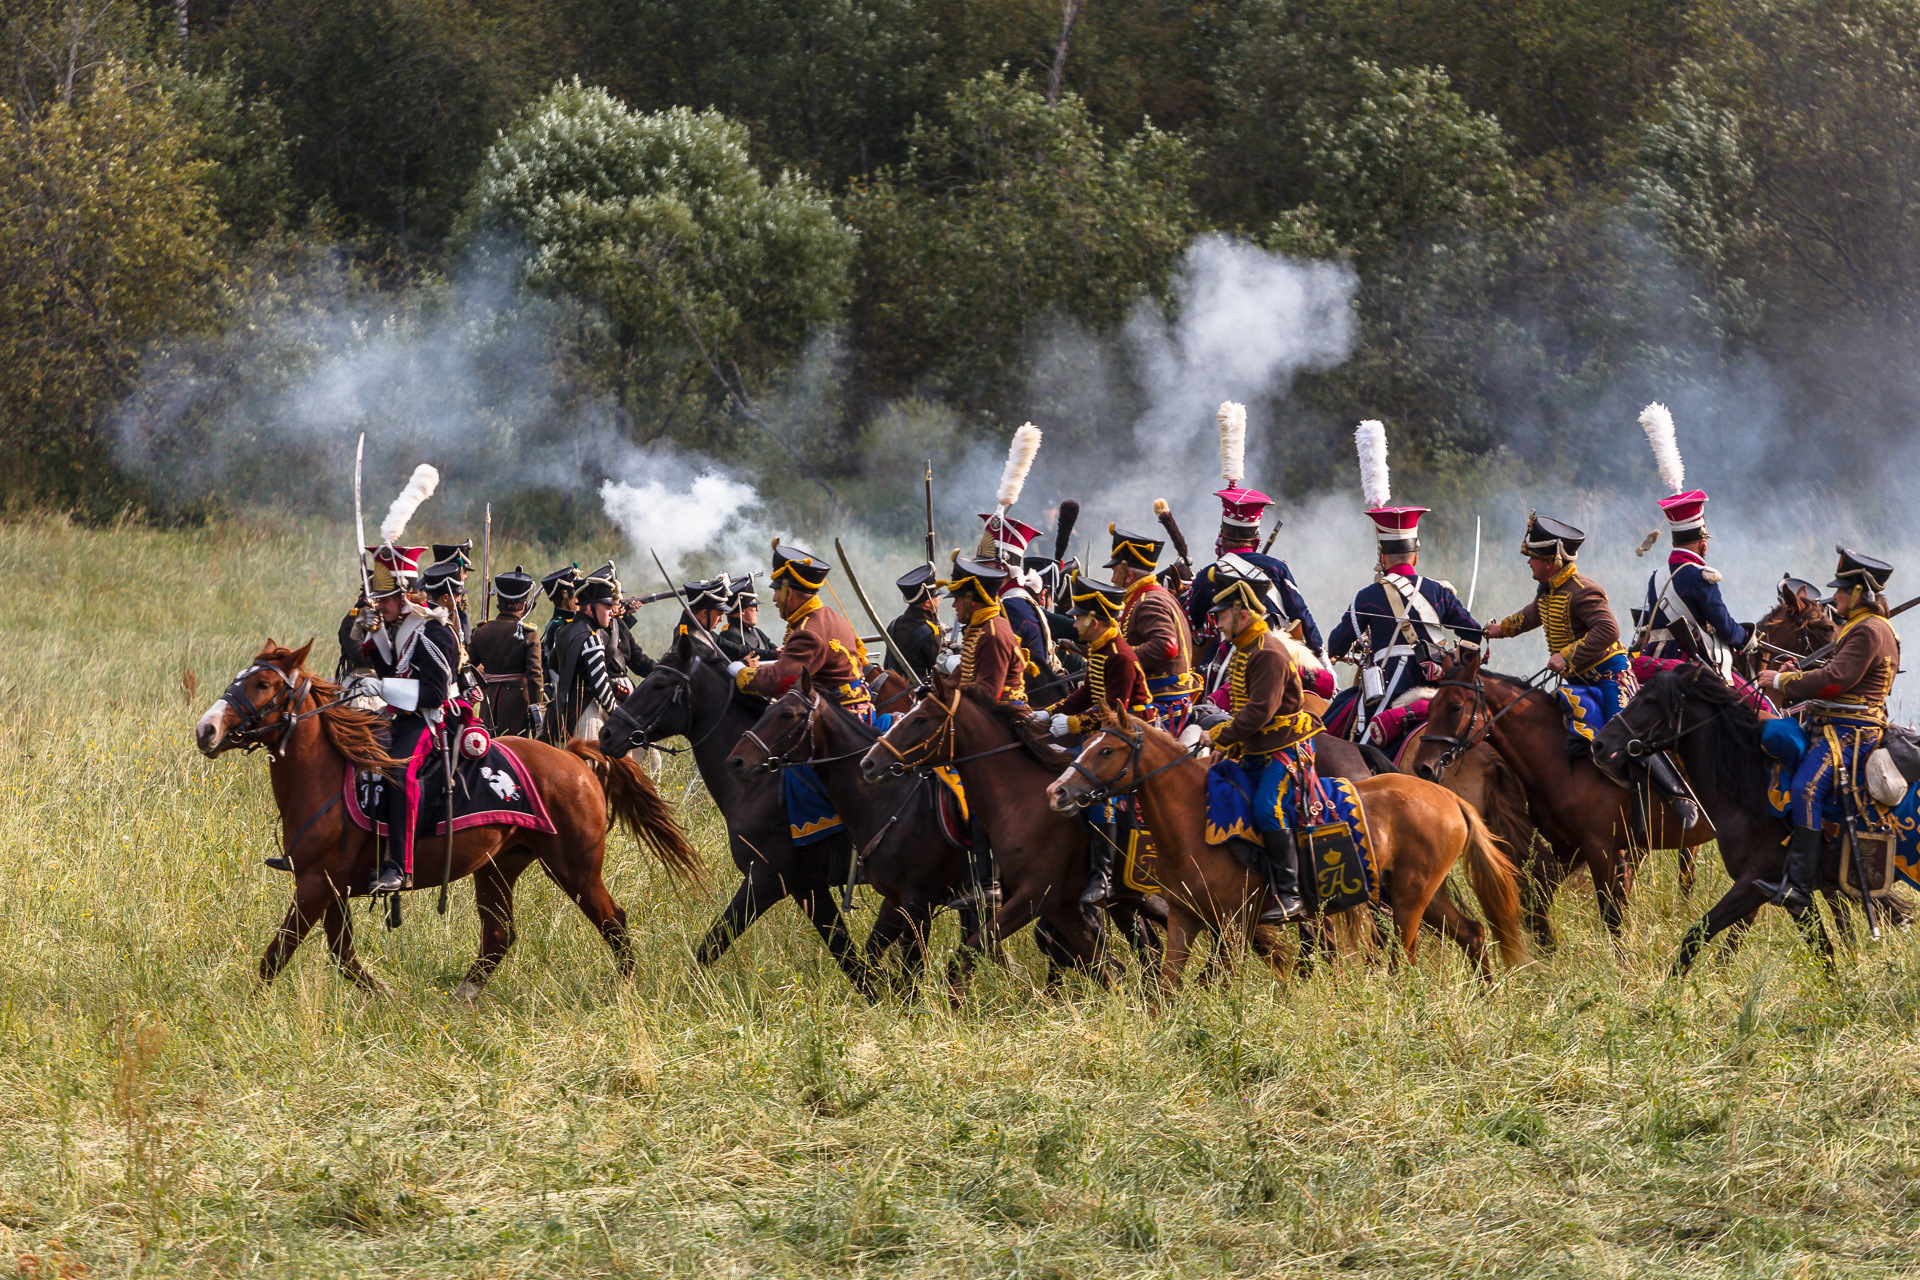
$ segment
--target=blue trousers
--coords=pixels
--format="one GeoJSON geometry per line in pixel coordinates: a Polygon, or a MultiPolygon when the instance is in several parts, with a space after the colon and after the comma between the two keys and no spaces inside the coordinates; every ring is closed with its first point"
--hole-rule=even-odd
{"type": "Polygon", "coordinates": [[[1817,725],[1810,727],[1808,749],[1794,773],[1789,788],[1791,820],[1796,827],[1818,828],[1822,826],[1825,809],[1837,782],[1853,776],[1857,767],[1879,744],[1882,731],[1876,724],[1839,723],[1831,726],[1839,747],[1838,758],[1823,726],[1817,725]]]}
{"type": "Polygon", "coordinates": [[[1253,820],[1256,830],[1263,832],[1288,832],[1294,829],[1296,790],[1291,765],[1297,761],[1298,746],[1265,756],[1245,755],[1238,761],[1251,786],[1253,798],[1253,820]]]}

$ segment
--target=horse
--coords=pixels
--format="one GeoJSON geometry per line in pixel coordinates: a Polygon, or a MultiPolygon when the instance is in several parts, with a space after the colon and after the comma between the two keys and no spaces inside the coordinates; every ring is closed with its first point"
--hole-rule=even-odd
{"type": "MultiPolygon", "coordinates": [[[[1657,675],[1597,736],[1595,752],[1611,766],[1624,765],[1629,758],[1661,750],[1675,750],[1685,767],[1695,791],[1716,827],[1722,861],[1733,884],[1715,905],[1685,933],[1672,970],[1676,976],[1688,972],[1703,946],[1725,930],[1743,928],[1768,900],[1756,882],[1781,879],[1790,824],[1774,814],[1767,797],[1768,760],[1761,751],[1761,718],[1745,696],[1707,668],[1692,664],[1657,675]]],[[[1809,910],[1801,919],[1803,935],[1831,970],[1834,960],[1833,945],[1818,912],[1809,910]]],[[[1822,880],[1838,923],[1850,920],[1828,867],[1822,867],[1822,880]]]]}
{"type": "MultiPolygon", "coordinates": [[[[375,871],[375,836],[351,821],[341,800],[354,768],[386,772],[404,766],[384,751],[384,717],[341,703],[339,686],[304,669],[313,642],[293,651],[270,640],[196,724],[196,746],[210,759],[230,750],[264,748],[282,827],[282,850],[294,874],[293,902],[258,966],[261,982],[272,981],[317,920],[323,920],[332,956],[339,969],[365,990],[385,989],[355,956],[347,899],[367,893],[375,871]]],[[[450,880],[473,876],[482,934],[479,952],[454,995],[465,1000],[477,995],[515,940],[513,887],[520,874],[535,861],[590,920],[613,951],[622,977],[635,965],[625,912],[602,881],[607,832],[612,821],[620,822],[674,877],[698,882],[701,862],[648,777],[630,762],[610,760],[589,744],[576,741],[564,750],[522,737],[495,739],[523,763],[556,829],[551,835],[505,824],[476,826],[453,837],[450,880]]]]}
{"type": "MultiPolygon", "coordinates": [[[[610,714],[599,735],[600,750],[613,759],[677,736],[685,738],[701,779],[727,824],[730,855],[742,878],[734,896],[697,947],[696,958],[703,967],[717,963],[742,932],[783,899],[793,898],[850,982],[865,992],[869,978],[832,889],[846,878],[835,875],[834,854],[847,846],[840,837],[798,847],[792,843],[782,785],[777,775],[735,780],[725,762],[735,744],[765,711],[767,700],[740,692],[726,670],[728,660],[707,637],[684,631],[629,697],[610,714]]],[[[904,681],[888,672],[873,684],[876,700],[897,699],[904,681]]]]}
{"type": "Polygon", "coordinates": [[[1426,736],[1413,763],[1416,776],[1433,781],[1452,758],[1482,741],[1490,743],[1521,782],[1533,820],[1557,856],[1530,858],[1526,864],[1530,921],[1549,946],[1553,937],[1547,915],[1553,895],[1574,866],[1561,852],[1572,850],[1590,869],[1602,918],[1618,947],[1628,893],[1628,852],[1700,844],[1714,837],[1705,820],[1683,833],[1665,803],[1636,804],[1634,794],[1607,775],[1587,755],[1570,756],[1566,749],[1567,732],[1558,701],[1525,682],[1484,670],[1478,650],[1445,665],[1430,705],[1426,736]]]}
{"type": "Polygon", "coordinates": [[[1807,656],[1831,642],[1838,633],[1839,625],[1814,584],[1784,576],[1779,585],[1777,602],[1752,628],[1758,641],[1736,658],[1737,670],[1750,682],[1755,682],[1763,670],[1774,668],[1793,668],[1796,659],[1807,656]]]}
{"type": "MultiPolygon", "coordinates": [[[[1169,899],[1169,923],[1161,973],[1162,994],[1177,989],[1195,934],[1203,924],[1219,933],[1257,913],[1266,896],[1266,881],[1223,847],[1205,841],[1207,767],[1171,736],[1121,712],[1112,725],[1089,736],[1071,765],[1047,789],[1055,810],[1070,811],[1101,794],[1135,790],[1154,838],[1155,872],[1169,899]]],[[[1401,774],[1387,774],[1355,781],[1376,856],[1381,899],[1390,906],[1402,949],[1409,962],[1415,958],[1419,927],[1432,909],[1441,913],[1443,931],[1458,943],[1484,979],[1492,976],[1482,930],[1440,891],[1453,865],[1465,856],[1468,877],[1487,914],[1505,963],[1510,969],[1526,962],[1527,948],[1521,924],[1515,871],[1473,806],[1437,784],[1401,774]]]]}

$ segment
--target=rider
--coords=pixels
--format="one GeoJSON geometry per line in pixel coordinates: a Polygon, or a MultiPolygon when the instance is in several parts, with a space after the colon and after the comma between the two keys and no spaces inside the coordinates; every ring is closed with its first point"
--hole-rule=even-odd
{"type": "Polygon", "coordinates": [[[495,736],[522,735],[540,738],[544,727],[546,684],[538,631],[527,618],[536,581],[517,564],[513,570],[495,575],[493,588],[499,611],[493,619],[474,628],[468,655],[481,673],[488,694],[486,704],[489,729],[495,736]]]}
{"type": "Polygon", "coordinates": [[[1795,771],[1789,790],[1792,826],[1783,878],[1778,882],[1756,882],[1756,886],[1798,918],[1809,908],[1823,849],[1824,806],[1841,777],[1850,779],[1880,742],[1887,722],[1887,701],[1899,667],[1900,647],[1882,594],[1893,571],[1891,564],[1839,547],[1833,604],[1846,620],[1824,665],[1798,672],[1771,671],[1761,675],[1761,688],[1773,690],[1783,704],[1801,704],[1799,713],[1808,729],[1809,748],[1795,771]]]}
{"type": "Polygon", "coordinates": [[[682,584],[681,592],[685,608],[676,628],[676,637],[702,630],[718,643],[724,629],[731,600],[730,581],[723,576],[715,579],[682,584]]]}
{"type": "Polygon", "coordinates": [[[1148,715],[1160,728],[1176,735],[1183,729],[1201,682],[1193,667],[1193,639],[1178,598],[1155,578],[1154,570],[1165,540],[1122,530],[1110,523],[1111,556],[1105,566],[1111,570],[1113,582],[1126,593],[1118,624],[1145,672],[1153,704],[1148,715]]]}
{"type": "Polygon", "coordinates": [[[938,603],[943,593],[934,566],[929,563],[916,566],[896,580],[896,586],[902,595],[905,607],[901,615],[888,624],[887,668],[904,676],[908,673],[899,661],[903,656],[907,665],[922,681],[929,677],[938,658],[943,634],[938,613],[938,603]]]}
{"type": "Polygon", "coordinates": [[[467,666],[467,645],[470,638],[464,570],[457,558],[434,562],[420,574],[418,588],[428,607],[444,612],[444,619],[459,641],[462,669],[467,666]]]}
{"type": "Polygon", "coordinates": [[[429,727],[440,724],[457,687],[458,640],[449,626],[410,595],[425,548],[381,546],[369,548],[369,597],[380,626],[363,642],[363,656],[377,677],[418,681],[417,699],[411,707],[392,706],[388,755],[406,764],[400,778],[390,778],[385,788],[384,816],[389,833],[373,892],[395,892],[411,886],[416,817],[423,788],[422,771],[434,741],[429,727]]]}
{"type": "MultiPolygon", "coordinates": [[[[1025,712],[1026,658],[999,602],[1009,571],[999,560],[969,559],[954,551],[948,580],[944,582],[963,630],[960,654],[953,658],[951,670],[960,689],[978,692],[997,705],[1025,712]]],[[[998,911],[999,889],[992,851],[977,811],[970,808],[970,888],[966,898],[985,912],[998,911]]]]}
{"type": "MultiPolygon", "coordinates": [[[[1135,652],[1120,633],[1118,621],[1125,594],[1119,587],[1078,576],[1070,584],[1071,611],[1087,660],[1085,679],[1070,695],[1033,717],[1055,736],[1086,733],[1097,725],[1104,714],[1122,711],[1144,718],[1150,700],[1146,677],[1135,652]]],[[[1089,846],[1088,880],[1080,902],[1091,907],[1111,897],[1115,854],[1121,843],[1121,803],[1110,798],[1101,805],[1089,846]]]]}
{"type": "Polygon", "coordinates": [[[722,651],[730,661],[744,661],[747,652],[756,653],[762,660],[771,659],[778,650],[771,639],[758,625],[760,602],[753,588],[751,575],[729,579],[729,612],[727,628],[715,636],[722,651]]]}
{"type": "Polygon", "coordinates": [[[1261,919],[1296,920],[1307,914],[1300,888],[1300,852],[1294,832],[1299,787],[1313,783],[1313,736],[1322,729],[1319,720],[1303,707],[1303,676],[1279,636],[1267,628],[1264,585],[1258,578],[1225,568],[1213,576],[1212,620],[1234,648],[1227,667],[1232,717],[1210,728],[1209,736],[1243,771],[1252,793],[1254,826],[1261,833],[1268,856],[1269,886],[1275,910],[1261,919]]]}
{"type": "Polygon", "coordinates": [[[1054,652],[1053,638],[1041,606],[1029,584],[1031,579],[1023,568],[1028,548],[1041,532],[1031,526],[1000,513],[980,513],[985,524],[978,552],[980,558],[994,557],[1009,570],[1000,590],[1000,605],[1025,654],[1026,675],[1039,689],[1059,683],[1065,675],[1054,652]]]}
{"type": "Polygon", "coordinates": [[[1432,670],[1443,655],[1444,631],[1451,631],[1465,643],[1479,645],[1483,629],[1455,593],[1450,583],[1419,575],[1419,521],[1429,508],[1377,506],[1365,510],[1375,527],[1378,557],[1373,582],[1360,590],[1327,639],[1327,655],[1348,661],[1358,647],[1361,669],[1356,683],[1336,696],[1326,712],[1326,722],[1344,735],[1357,741],[1373,728],[1374,719],[1431,682],[1432,670]]]}
{"type": "Polygon", "coordinates": [[[831,572],[831,565],[803,547],[774,540],[770,578],[775,606],[788,626],[780,646],[771,660],[764,662],[753,652],[727,666],[740,691],[771,699],[785,694],[806,672],[814,686],[861,719],[871,721],[871,694],[863,674],[868,663],[867,651],[854,628],[840,613],[825,604],[817,594],[831,572]]]}
{"type": "Polygon", "coordinates": [[[611,575],[597,572],[580,583],[574,595],[579,615],[556,637],[553,648],[558,669],[556,707],[562,731],[591,742],[596,741],[605,718],[633,689],[625,647],[614,616],[620,585],[611,575]]]}
{"type": "Polygon", "coordinates": [[[1721,596],[1721,573],[1706,564],[1705,554],[1710,536],[1703,514],[1709,496],[1702,490],[1674,494],[1659,503],[1671,529],[1672,547],[1665,576],[1656,571],[1649,580],[1639,649],[1643,657],[1657,660],[1693,657],[1724,669],[1723,660],[1743,650],[1748,643],[1748,631],[1733,619],[1721,596]],[[1694,654],[1691,649],[1704,645],[1706,652],[1694,654]],[[1698,637],[1698,646],[1687,634],[1698,637]]]}
{"type": "MultiPolygon", "coordinates": [[[[1295,620],[1301,624],[1303,642],[1318,655],[1324,655],[1322,635],[1285,562],[1259,551],[1259,531],[1264,512],[1273,500],[1259,491],[1234,485],[1216,492],[1222,504],[1222,520],[1215,546],[1216,557],[1234,554],[1259,569],[1270,581],[1266,611],[1270,626],[1285,627],[1295,620]]],[[[1187,615],[1192,633],[1197,637],[1211,630],[1210,612],[1215,565],[1200,569],[1188,596],[1187,615]]]]}
{"type": "Polygon", "coordinates": [[[422,579],[443,575],[456,583],[450,604],[439,606],[449,608],[449,624],[459,637],[463,646],[470,643],[472,629],[468,607],[469,602],[466,587],[466,574],[473,567],[470,553],[474,546],[469,537],[458,544],[432,544],[434,560],[422,579]]]}

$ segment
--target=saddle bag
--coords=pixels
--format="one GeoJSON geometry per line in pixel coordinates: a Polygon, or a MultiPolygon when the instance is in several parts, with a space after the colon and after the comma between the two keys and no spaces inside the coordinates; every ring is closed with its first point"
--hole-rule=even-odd
{"type": "Polygon", "coordinates": [[[1890,832],[1856,832],[1854,840],[1841,839],[1841,863],[1839,880],[1842,891],[1856,900],[1868,894],[1877,899],[1887,897],[1893,889],[1896,879],[1895,853],[1896,841],[1895,833],[1890,832]]]}
{"type": "Polygon", "coordinates": [[[1303,852],[1310,863],[1317,911],[1324,914],[1336,913],[1375,899],[1371,877],[1361,852],[1348,825],[1337,818],[1331,822],[1309,829],[1302,838],[1303,852]]]}
{"type": "Polygon", "coordinates": [[[1889,726],[1883,733],[1880,747],[1875,754],[1885,753],[1893,766],[1909,786],[1920,781],[1920,734],[1913,729],[1903,726],[1889,726]]]}

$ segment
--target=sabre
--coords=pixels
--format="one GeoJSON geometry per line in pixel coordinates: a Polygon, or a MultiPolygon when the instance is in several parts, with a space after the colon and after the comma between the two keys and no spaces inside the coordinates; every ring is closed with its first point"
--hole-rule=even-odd
{"type": "Polygon", "coordinates": [[[493,587],[490,571],[490,551],[491,507],[489,502],[485,507],[483,542],[483,598],[482,623],[486,623],[490,614],[490,603],[493,587]]]}
{"type": "Polygon", "coordinates": [[[682,604],[684,613],[704,637],[718,650],[717,640],[689,606],[681,592],[674,584],[670,575],[666,573],[663,563],[659,559],[657,553],[650,548],[649,552],[669,589],[669,594],[682,604]]]}
{"type": "Polygon", "coordinates": [[[1466,603],[1467,611],[1471,612],[1473,601],[1477,588],[1477,580],[1480,561],[1481,541],[1481,518],[1476,515],[1476,532],[1473,571],[1466,603]]]}
{"type": "Polygon", "coordinates": [[[380,623],[378,612],[371,609],[370,583],[365,557],[365,540],[361,493],[362,467],[365,433],[360,435],[356,450],[353,489],[355,506],[357,543],[356,555],[363,584],[362,597],[369,611],[368,626],[369,631],[378,630],[380,623]]]}
{"type": "Polygon", "coordinates": [[[449,906],[449,887],[453,862],[454,832],[454,753],[457,748],[456,736],[451,720],[443,714],[441,722],[444,738],[442,751],[445,762],[447,839],[442,881],[436,906],[437,913],[443,916],[447,915],[449,906]]]}
{"type": "MultiPolygon", "coordinates": [[[[850,586],[876,630],[883,636],[887,635],[886,630],[860,584],[853,570],[839,538],[835,538],[835,549],[841,564],[847,575],[850,586]]],[[[914,670],[904,654],[888,639],[885,646],[913,681],[916,687],[922,683],[919,673],[914,670]]]]}

